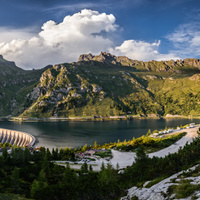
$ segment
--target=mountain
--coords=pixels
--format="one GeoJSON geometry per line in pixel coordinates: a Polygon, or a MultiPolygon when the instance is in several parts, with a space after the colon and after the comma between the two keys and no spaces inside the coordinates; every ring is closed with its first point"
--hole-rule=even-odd
{"type": "Polygon", "coordinates": [[[26,108],[27,100],[26,95],[31,92],[33,88],[37,85],[41,75],[48,67],[45,68],[40,70],[34,70],[26,71],[16,66],[14,62],[12,62],[5,60],[0,54],[0,109],[0,116],[17,115],[21,114],[26,108]]]}
{"type": "MultiPolygon", "coordinates": [[[[81,55],[78,62],[58,64],[48,68],[42,74],[36,87],[31,86],[26,92],[27,96],[23,108],[27,109],[19,116],[24,117],[49,117],[53,116],[64,117],[80,116],[78,117],[97,116],[114,116],[130,114],[131,115],[147,115],[152,116],[152,114],[166,115],[168,114],[189,116],[187,115],[200,116],[200,60],[196,59],[191,59],[164,61],[154,61],[144,62],[130,59],[121,55],[117,57],[108,53],[102,52],[97,56],[90,54],[81,55]]],[[[37,83],[36,79],[32,82],[37,83]]]]}

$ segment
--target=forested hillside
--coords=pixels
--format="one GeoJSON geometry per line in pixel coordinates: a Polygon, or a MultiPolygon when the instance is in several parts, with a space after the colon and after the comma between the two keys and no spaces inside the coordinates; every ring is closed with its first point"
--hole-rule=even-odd
{"type": "Polygon", "coordinates": [[[16,116],[23,112],[26,107],[26,102],[27,94],[31,92],[34,87],[38,84],[39,79],[41,75],[48,67],[44,68],[40,70],[30,70],[28,71],[21,69],[14,64],[16,63],[5,60],[1,55],[0,57],[0,116],[16,115],[14,116],[16,116]]]}
{"type": "MultiPolygon", "coordinates": [[[[182,170],[185,170],[199,163],[200,149],[200,139],[198,138],[190,144],[188,144],[176,153],[160,158],[156,157],[150,158],[144,153],[142,146],[137,150],[136,157],[136,162],[122,171],[118,169],[114,169],[110,164],[106,165],[102,164],[100,172],[94,172],[91,166],[90,167],[85,163],[82,165],[81,170],[76,171],[69,168],[68,164],[66,168],[51,161],[58,160],[74,160],[74,150],[68,148],[57,150],[59,149],[53,149],[51,153],[48,149],[42,148],[38,151],[33,151],[32,155],[29,150],[30,149],[12,148],[11,154],[8,154],[5,146],[3,149],[2,155],[0,155],[0,199],[22,199],[53,200],[67,200],[65,199],[75,200],[79,199],[84,200],[102,199],[115,200],[125,195],[128,188],[135,186],[142,187],[146,181],[150,181],[146,186],[146,188],[150,187],[164,179],[182,170]]],[[[172,180],[170,181],[175,183],[173,187],[169,187],[169,190],[161,192],[163,199],[168,199],[174,193],[178,196],[184,198],[192,195],[195,191],[199,191],[199,185],[192,183],[188,180],[180,182],[180,186],[172,180]]],[[[182,175],[187,176],[199,176],[199,166],[193,171],[188,170],[182,175]]],[[[136,196],[131,199],[139,199],[136,196]]],[[[178,179],[182,180],[183,176],[178,179]]]]}

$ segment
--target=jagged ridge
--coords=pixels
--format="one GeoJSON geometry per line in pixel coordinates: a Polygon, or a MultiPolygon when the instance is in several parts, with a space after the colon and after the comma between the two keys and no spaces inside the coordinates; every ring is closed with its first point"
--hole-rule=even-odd
{"type": "Polygon", "coordinates": [[[90,62],[94,61],[101,62],[105,64],[111,64],[125,66],[129,66],[134,67],[138,70],[157,71],[163,71],[165,72],[170,70],[179,73],[181,68],[183,68],[186,66],[191,66],[194,68],[200,69],[200,60],[198,59],[193,58],[181,60],[175,60],[177,61],[172,60],[168,61],[157,61],[151,60],[153,61],[146,62],[135,60],[130,59],[125,56],[115,56],[109,53],[103,52],[101,52],[100,55],[96,56],[92,55],[91,53],[87,54],[81,54],[78,61],[81,62],[90,62]]]}

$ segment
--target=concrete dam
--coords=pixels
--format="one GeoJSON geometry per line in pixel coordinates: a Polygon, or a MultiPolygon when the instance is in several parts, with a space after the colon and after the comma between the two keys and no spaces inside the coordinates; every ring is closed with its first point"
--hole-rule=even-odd
{"type": "Polygon", "coordinates": [[[0,141],[2,144],[7,143],[14,145],[16,144],[18,146],[32,146],[34,145],[36,140],[35,137],[30,134],[23,132],[12,130],[4,129],[0,128],[0,141]]]}

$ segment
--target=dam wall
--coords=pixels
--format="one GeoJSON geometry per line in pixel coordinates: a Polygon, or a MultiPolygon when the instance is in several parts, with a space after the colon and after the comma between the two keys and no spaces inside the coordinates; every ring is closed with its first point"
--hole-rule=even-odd
{"type": "Polygon", "coordinates": [[[8,143],[13,145],[22,146],[32,146],[34,145],[36,140],[35,137],[30,134],[23,132],[12,130],[4,129],[0,128],[0,143],[5,144],[3,143],[8,143]]]}

